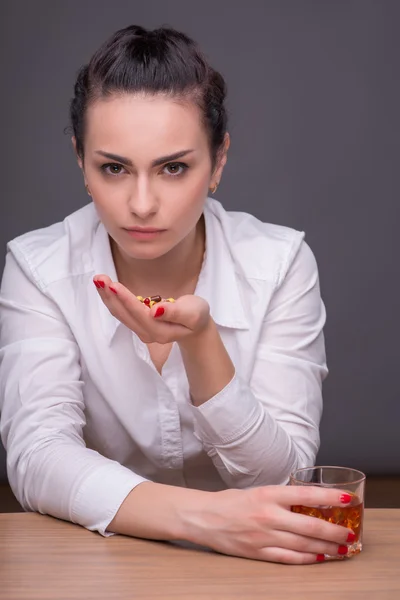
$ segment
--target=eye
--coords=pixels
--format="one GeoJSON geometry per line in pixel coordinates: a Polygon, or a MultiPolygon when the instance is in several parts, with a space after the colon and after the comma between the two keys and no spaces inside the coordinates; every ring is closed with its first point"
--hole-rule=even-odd
{"type": "Polygon", "coordinates": [[[188,167],[185,163],[175,162],[173,163],[169,163],[164,166],[163,170],[167,175],[176,176],[182,175],[187,169],[188,167]]]}
{"type": "Polygon", "coordinates": [[[101,166],[101,170],[107,174],[112,175],[120,175],[124,169],[125,168],[121,165],[117,163],[108,163],[101,166]]]}

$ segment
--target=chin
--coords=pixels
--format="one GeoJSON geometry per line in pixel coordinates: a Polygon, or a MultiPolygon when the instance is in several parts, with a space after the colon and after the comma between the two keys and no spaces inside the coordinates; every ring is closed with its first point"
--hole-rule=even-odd
{"type": "Polygon", "coordinates": [[[139,244],[135,247],[123,245],[122,249],[126,256],[134,260],[155,260],[168,253],[171,249],[170,247],[160,246],[153,244],[139,244]]]}
{"type": "Polygon", "coordinates": [[[138,252],[134,253],[132,252],[128,254],[129,258],[136,260],[155,260],[165,255],[167,253],[165,252],[138,252]]]}

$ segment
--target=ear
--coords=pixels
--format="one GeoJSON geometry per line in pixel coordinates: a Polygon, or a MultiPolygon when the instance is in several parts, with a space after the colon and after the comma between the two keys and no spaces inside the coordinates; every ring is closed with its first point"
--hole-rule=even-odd
{"type": "Polygon", "coordinates": [[[218,186],[222,177],[223,170],[227,162],[227,155],[230,145],[230,137],[229,133],[226,133],[224,139],[223,145],[218,154],[217,164],[212,177],[212,181],[215,186],[216,183],[218,186]]]}
{"type": "Polygon", "coordinates": [[[83,171],[83,164],[82,160],[79,156],[77,152],[77,150],[76,139],[74,135],[71,139],[71,140],[74,150],[77,160],[79,166],[83,171]]]}

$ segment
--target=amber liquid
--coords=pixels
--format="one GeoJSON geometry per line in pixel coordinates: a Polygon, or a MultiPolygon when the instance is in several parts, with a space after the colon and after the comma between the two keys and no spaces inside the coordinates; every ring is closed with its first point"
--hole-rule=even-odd
{"type": "Polygon", "coordinates": [[[360,539],[362,531],[363,513],[364,506],[357,496],[354,496],[349,506],[343,507],[334,506],[328,507],[309,507],[301,505],[296,505],[291,507],[292,512],[314,517],[351,529],[355,534],[356,537],[354,543],[349,548],[348,557],[361,551],[361,546],[360,539]]]}

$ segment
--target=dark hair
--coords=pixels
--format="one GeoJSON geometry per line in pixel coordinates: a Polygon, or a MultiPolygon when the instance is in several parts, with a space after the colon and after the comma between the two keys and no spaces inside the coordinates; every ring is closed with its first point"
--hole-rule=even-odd
{"type": "Polygon", "coordinates": [[[184,34],[171,28],[162,28],[150,31],[134,24],[118,31],[98,49],[88,64],[80,68],[74,88],[74,95],[70,105],[70,118],[78,155],[83,159],[84,152],[85,112],[90,103],[115,93],[126,93],[147,92],[151,94],[164,93],[172,97],[188,98],[197,103],[201,110],[208,135],[213,164],[223,143],[227,125],[227,115],[224,103],[226,92],[226,85],[222,76],[210,66],[194,41],[184,34]]]}

